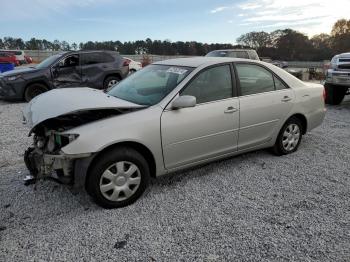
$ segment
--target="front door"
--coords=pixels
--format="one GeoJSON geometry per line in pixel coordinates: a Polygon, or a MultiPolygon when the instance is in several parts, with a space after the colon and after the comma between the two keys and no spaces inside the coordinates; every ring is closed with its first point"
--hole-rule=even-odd
{"type": "Polygon", "coordinates": [[[164,111],[161,117],[161,128],[163,152],[165,167],[170,169],[233,152],[237,149],[238,132],[239,122],[239,103],[238,98],[233,97],[233,84],[230,65],[222,65],[207,69],[198,74],[180,93],[179,95],[188,95],[195,96],[197,100],[197,104],[194,108],[173,109],[169,108],[164,111]]]}
{"type": "Polygon", "coordinates": [[[52,72],[53,84],[56,88],[73,87],[81,86],[81,71],[79,55],[77,54],[73,54],[67,56],[61,60],[54,66],[51,68],[52,72]]]}

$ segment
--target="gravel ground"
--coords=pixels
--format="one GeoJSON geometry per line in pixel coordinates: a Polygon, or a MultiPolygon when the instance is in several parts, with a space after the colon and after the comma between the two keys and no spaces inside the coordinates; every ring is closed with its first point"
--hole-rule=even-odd
{"type": "Polygon", "coordinates": [[[298,152],[288,156],[276,157],[264,150],[247,154],[155,180],[142,198],[132,206],[116,210],[104,210],[93,204],[85,194],[74,194],[66,187],[47,181],[39,183],[36,187],[24,187],[22,180],[26,170],[22,161],[23,152],[30,140],[26,135],[28,130],[21,124],[20,112],[25,104],[0,102],[0,261],[231,261],[235,260],[256,261],[350,261],[350,98],[341,105],[330,107],[323,125],[305,136],[298,152]]]}

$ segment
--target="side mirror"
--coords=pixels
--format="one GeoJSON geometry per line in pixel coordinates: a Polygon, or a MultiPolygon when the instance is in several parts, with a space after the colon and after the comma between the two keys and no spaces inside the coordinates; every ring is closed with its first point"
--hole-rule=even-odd
{"type": "Polygon", "coordinates": [[[172,103],[172,108],[175,109],[186,108],[190,107],[194,107],[196,104],[196,97],[192,96],[184,95],[185,96],[180,96],[175,99],[172,103]]]}

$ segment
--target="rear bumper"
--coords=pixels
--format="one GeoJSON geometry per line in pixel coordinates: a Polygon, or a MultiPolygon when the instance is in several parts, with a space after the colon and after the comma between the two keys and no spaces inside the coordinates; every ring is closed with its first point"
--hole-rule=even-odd
{"type": "Polygon", "coordinates": [[[307,116],[307,132],[308,132],[315,128],[319,126],[323,123],[326,113],[326,107],[322,106],[324,107],[321,107],[307,116]]]}

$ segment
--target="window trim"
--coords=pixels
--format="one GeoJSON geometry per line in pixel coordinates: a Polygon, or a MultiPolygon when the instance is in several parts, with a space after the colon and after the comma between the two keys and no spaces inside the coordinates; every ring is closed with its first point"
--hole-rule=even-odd
{"type": "Polygon", "coordinates": [[[206,102],[202,103],[197,103],[196,106],[199,105],[211,103],[221,101],[238,97],[236,82],[237,82],[235,78],[236,77],[234,71],[232,64],[232,63],[228,62],[230,63],[223,63],[211,65],[204,68],[197,72],[184,86],[170,101],[167,106],[173,101],[175,97],[180,96],[181,92],[185,89],[202,73],[208,70],[216,67],[225,66],[229,66],[230,70],[231,78],[231,84],[232,96],[227,98],[216,100],[206,102]]]}
{"type": "Polygon", "coordinates": [[[278,76],[277,74],[267,67],[265,65],[249,61],[240,61],[238,62],[233,62],[233,67],[235,72],[236,84],[237,89],[238,97],[243,97],[268,93],[279,91],[283,91],[283,89],[281,89],[277,90],[276,87],[275,80],[275,76],[279,81],[283,82],[282,83],[286,88],[287,89],[291,89],[289,85],[278,76]],[[273,91],[269,91],[258,93],[253,94],[245,95],[242,96],[240,83],[237,68],[237,67],[235,66],[239,64],[246,64],[258,66],[268,71],[273,77],[274,86],[274,90],[273,91]]]}

